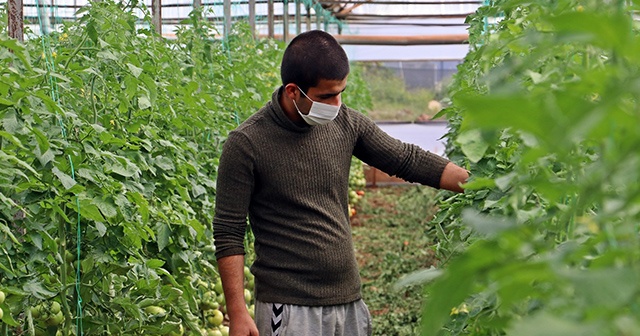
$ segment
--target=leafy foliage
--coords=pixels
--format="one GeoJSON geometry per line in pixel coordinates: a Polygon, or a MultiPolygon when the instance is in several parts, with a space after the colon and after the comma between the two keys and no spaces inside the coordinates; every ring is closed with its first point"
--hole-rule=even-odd
{"type": "MultiPolygon", "coordinates": [[[[77,295],[73,290],[77,271],[84,316],[84,334],[170,334],[185,326],[197,335],[198,293],[197,281],[216,282],[211,230],[217,161],[225,134],[264,103],[278,84],[277,67],[282,48],[274,41],[254,41],[245,26],[238,25],[228,41],[216,41],[212,27],[195,11],[189,19],[194,28],[180,30],[175,41],[162,39],[149,28],[137,28],[136,8],[103,0],[81,10],[81,18],[57,34],[23,44],[0,35],[0,238],[0,286],[8,295],[3,322],[15,329],[41,332],[46,328],[22,309],[48,302],[62,303],[64,334],[79,332],[73,329],[77,295]],[[146,313],[145,306],[164,307],[166,314],[146,313]],[[51,45],[51,57],[42,52],[42,46],[51,45]]],[[[150,26],[148,12],[144,21],[150,26]]]]}
{"type": "Polygon", "coordinates": [[[423,335],[630,335],[640,333],[640,242],[639,238],[640,202],[639,170],[640,118],[637,98],[640,92],[640,36],[631,12],[639,10],[637,2],[583,1],[539,1],[527,2],[507,0],[482,8],[469,19],[473,47],[460,68],[451,89],[452,107],[446,111],[452,127],[448,151],[450,157],[468,166],[473,176],[465,194],[443,200],[435,221],[439,240],[438,253],[448,261],[442,275],[427,287],[428,298],[424,308],[423,335]],[[486,17],[499,17],[498,23],[486,30],[486,17]],[[464,313],[458,308],[464,302],[464,313]]]}

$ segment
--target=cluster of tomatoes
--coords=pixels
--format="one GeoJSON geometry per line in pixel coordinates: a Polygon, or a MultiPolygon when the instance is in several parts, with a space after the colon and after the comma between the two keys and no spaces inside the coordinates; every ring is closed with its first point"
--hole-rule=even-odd
{"type": "MultiPolygon", "coordinates": [[[[229,330],[227,325],[228,320],[226,317],[226,302],[222,286],[221,280],[219,278],[213,285],[201,280],[197,281],[198,289],[202,294],[198,302],[201,313],[202,327],[201,334],[208,336],[228,336],[229,330]]],[[[251,316],[254,317],[255,307],[253,303],[253,297],[252,293],[254,286],[254,277],[251,273],[248,267],[244,267],[244,272],[245,280],[244,297],[247,308],[251,316]]]]}

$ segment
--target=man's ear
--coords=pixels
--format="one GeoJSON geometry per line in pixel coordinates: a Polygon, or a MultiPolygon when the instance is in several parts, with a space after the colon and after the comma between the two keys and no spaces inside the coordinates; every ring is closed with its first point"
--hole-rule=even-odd
{"type": "Polygon", "coordinates": [[[299,94],[299,89],[296,84],[290,83],[284,86],[285,93],[289,99],[290,98],[291,100],[295,100],[299,98],[298,96],[299,94]]]}

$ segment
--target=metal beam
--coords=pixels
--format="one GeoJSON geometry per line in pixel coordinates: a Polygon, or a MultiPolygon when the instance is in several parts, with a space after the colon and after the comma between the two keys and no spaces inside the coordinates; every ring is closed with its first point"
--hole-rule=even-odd
{"type": "MultiPolygon", "coordinates": [[[[467,44],[469,38],[468,34],[452,34],[448,35],[425,35],[403,36],[377,35],[333,35],[339,43],[345,45],[395,45],[399,46],[418,45],[439,45],[462,44],[467,44]]],[[[282,35],[276,35],[272,38],[281,39],[282,35]]],[[[269,38],[265,35],[260,35],[259,38],[269,38]]],[[[293,36],[290,37],[292,40],[293,36]]]]}

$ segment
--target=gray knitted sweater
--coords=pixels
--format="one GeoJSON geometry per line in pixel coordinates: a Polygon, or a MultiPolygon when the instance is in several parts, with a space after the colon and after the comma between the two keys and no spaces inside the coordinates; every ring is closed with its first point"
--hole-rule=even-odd
{"type": "Polygon", "coordinates": [[[274,93],[270,102],[230,133],[224,145],[218,171],[215,213],[213,224],[217,258],[244,253],[243,240],[248,216],[255,238],[256,259],[251,268],[256,280],[256,300],[267,302],[313,306],[349,303],[360,298],[360,278],[354,251],[348,211],[348,183],[350,164],[352,155],[381,170],[409,181],[439,187],[439,181],[447,160],[419,148],[390,137],[365,116],[343,105],[335,120],[325,125],[306,127],[299,127],[289,120],[279,105],[278,99],[281,93],[280,89],[274,93]]]}

